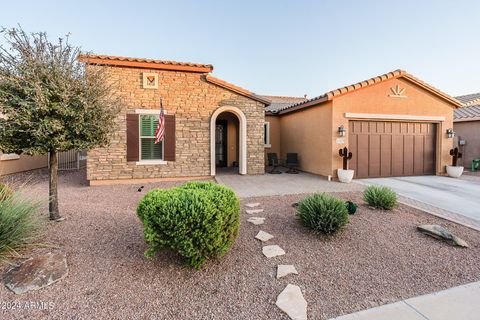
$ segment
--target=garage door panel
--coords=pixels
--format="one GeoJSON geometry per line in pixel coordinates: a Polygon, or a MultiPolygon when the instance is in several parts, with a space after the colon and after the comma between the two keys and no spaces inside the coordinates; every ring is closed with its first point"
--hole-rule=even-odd
{"type": "Polygon", "coordinates": [[[384,177],[387,177],[392,175],[392,136],[390,135],[382,135],[380,136],[381,142],[380,150],[381,154],[381,162],[380,175],[384,177]]]}
{"type": "Polygon", "coordinates": [[[367,177],[369,176],[368,172],[369,150],[369,135],[365,134],[362,134],[357,136],[357,176],[360,177],[367,177]]]}
{"type": "Polygon", "coordinates": [[[436,129],[435,124],[429,123],[405,122],[383,121],[352,121],[350,125],[350,148],[354,154],[352,161],[352,169],[356,170],[356,177],[360,178],[367,177],[376,177],[399,176],[433,174],[435,173],[435,158],[436,152],[435,139],[436,129]]]}
{"type": "Polygon", "coordinates": [[[357,153],[358,155],[357,149],[358,151],[357,144],[357,135],[350,135],[349,140],[349,149],[352,153],[352,158],[349,162],[350,169],[351,169],[355,170],[355,174],[357,170],[357,164],[358,160],[357,153]]]}
{"type": "MultiPolygon", "coordinates": [[[[424,171],[424,136],[422,135],[415,135],[414,138],[414,154],[413,152],[414,160],[414,174],[417,175],[422,175],[424,171]]],[[[420,127],[417,128],[420,129],[420,127]]]]}

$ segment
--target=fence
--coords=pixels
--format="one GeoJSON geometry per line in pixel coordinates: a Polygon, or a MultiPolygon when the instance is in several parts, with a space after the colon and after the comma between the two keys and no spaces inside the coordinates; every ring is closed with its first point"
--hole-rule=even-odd
{"type": "Polygon", "coordinates": [[[68,150],[70,151],[60,152],[57,154],[58,158],[58,170],[78,170],[82,168],[86,167],[86,162],[87,156],[86,151],[68,150]]]}

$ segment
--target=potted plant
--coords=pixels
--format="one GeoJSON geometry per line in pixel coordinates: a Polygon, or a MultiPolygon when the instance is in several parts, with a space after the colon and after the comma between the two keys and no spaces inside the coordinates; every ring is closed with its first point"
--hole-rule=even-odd
{"type": "Polygon", "coordinates": [[[450,150],[450,154],[452,157],[452,165],[446,165],[446,169],[448,176],[456,178],[458,178],[462,175],[464,168],[463,166],[459,166],[458,167],[457,162],[459,158],[462,158],[462,153],[458,152],[458,147],[454,147],[456,148],[450,150]]]}
{"type": "Polygon", "coordinates": [[[348,160],[352,159],[352,152],[349,152],[347,147],[343,147],[345,148],[339,150],[339,154],[343,159],[343,169],[337,169],[337,173],[339,181],[343,183],[349,183],[352,181],[354,174],[354,170],[348,169],[348,160]]]}

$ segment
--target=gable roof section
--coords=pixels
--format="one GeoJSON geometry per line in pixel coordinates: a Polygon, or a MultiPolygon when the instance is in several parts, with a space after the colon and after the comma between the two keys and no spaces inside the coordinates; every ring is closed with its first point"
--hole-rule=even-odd
{"type": "Polygon", "coordinates": [[[259,102],[260,102],[266,105],[270,105],[271,101],[261,96],[255,94],[248,90],[235,85],[225,81],[217,78],[210,75],[207,75],[205,78],[207,82],[211,83],[218,86],[234,92],[238,94],[259,102]]]}
{"type": "Polygon", "coordinates": [[[330,91],[327,92],[322,95],[316,97],[302,102],[291,105],[279,110],[280,114],[291,112],[332,100],[337,97],[362,89],[391,79],[399,78],[403,78],[411,82],[436,95],[457,107],[462,106],[461,102],[443,92],[438,89],[415,77],[403,70],[396,70],[391,72],[390,72],[347,86],[330,91]]]}
{"type": "Polygon", "coordinates": [[[458,108],[454,110],[454,122],[475,121],[480,121],[480,102],[479,104],[458,108]]]}
{"type": "Polygon", "coordinates": [[[480,104],[480,93],[474,93],[472,94],[465,95],[454,97],[458,100],[463,103],[464,107],[465,106],[480,104]]]}
{"type": "Polygon", "coordinates": [[[123,67],[129,67],[151,69],[167,70],[191,72],[204,73],[212,72],[213,68],[212,64],[201,64],[186,62],[181,62],[164,60],[160,60],[140,58],[136,58],[115,56],[88,54],[81,54],[77,57],[79,61],[89,64],[105,65],[123,67]]]}
{"type": "Polygon", "coordinates": [[[301,97],[279,96],[269,96],[263,95],[262,98],[266,99],[271,101],[271,104],[267,107],[265,108],[265,112],[268,113],[274,114],[283,109],[293,104],[294,104],[306,101],[308,99],[305,97],[301,97]]]}

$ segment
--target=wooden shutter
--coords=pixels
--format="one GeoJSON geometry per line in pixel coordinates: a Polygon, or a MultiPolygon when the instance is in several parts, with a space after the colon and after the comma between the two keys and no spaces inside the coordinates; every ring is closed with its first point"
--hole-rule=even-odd
{"type": "Polygon", "coordinates": [[[175,161],[175,146],[176,142],[175,131],[175,116],[173,115],[165,115],[165,136],[164,140],[165,144],[164,149],[164,160],[167,161],[175,161]]]}
{"type": "Polygon", "coordinates": [[[127,114],[126,124],[127,144],[127,161],[139,161],[139,114],[127,114]]]}

